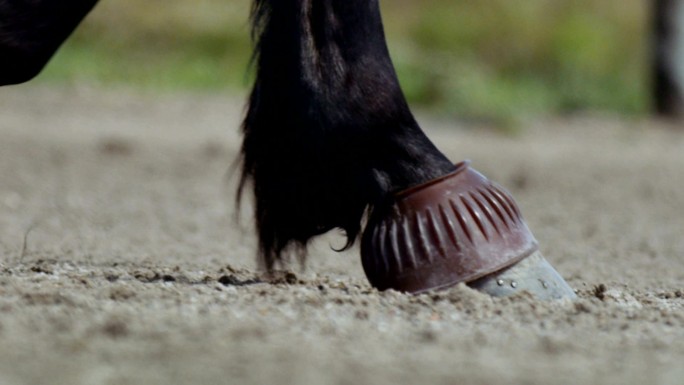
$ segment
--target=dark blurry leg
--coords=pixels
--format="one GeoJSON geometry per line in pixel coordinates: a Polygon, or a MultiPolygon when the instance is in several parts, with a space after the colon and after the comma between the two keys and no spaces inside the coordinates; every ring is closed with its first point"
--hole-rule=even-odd
{"type": "Polygon", "coordinates": [[[59,47],[95,5],[98,0],[0,0],[0,85],[15,84],[25,82],[36,76],[43,68],[59,47]]]}

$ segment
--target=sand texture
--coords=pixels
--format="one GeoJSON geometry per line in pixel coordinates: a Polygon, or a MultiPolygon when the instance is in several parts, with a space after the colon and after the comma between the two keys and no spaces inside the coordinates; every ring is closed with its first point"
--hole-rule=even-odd
{"type": "Polygon", "coordinates": [[[233,204],[236,179],[230,169],[239,147],[238,127],[243,105],[241,96],[190,94],[155,96],[126,91],[83,88],[51,88],[30,85],[0,89],[0,385],[183,384],[490,384],[684,384],[684,132],[666,124],[602,117],[533,120],[516,135],[503,135],[481,126],[426,118],[419,119],[432,139],[454,162],[469,157],[476,169],[511,190],[546,257],[579,293],[578,301],[538,302],[525,295],[496,300],[463,286],[416,296],[373,290],[365,280],[356,248],[340,254],[330,250],[345,243],[337,233],[315,242],[305,271],[294,261],[289,271],[267,280],[256,268],[249,206],[236,216],[233,204]]]}

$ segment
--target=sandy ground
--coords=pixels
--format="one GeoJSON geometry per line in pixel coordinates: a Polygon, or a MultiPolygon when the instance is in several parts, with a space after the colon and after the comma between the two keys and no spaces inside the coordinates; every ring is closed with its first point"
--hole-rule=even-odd
{"type": "Polygon", "coordinates": [[[578,291],[579,300],[544,303],[522,296],[495,300],[463,286],[418,296],[372,290],[363,276],[357,249],[339,255],[329,249],[344,242],[336,235],[315,243],[305,272],[293,264],[291,272],[267,282],[256,269],[248,207],[237,224],[233,207],[235,181],[228,172],[239,144],[237,132],[242,106],[241,97],[187,94],[160,96],[85,88],[48,88],[30,85],[0,89],[0,384],[500,384],[683,384],[684,378],[684,134],[660,124],[605,118],[546,119],[532,122],[516,137],[460,123],[421,119],[430,137],[455,161],[470,157],[475,168],[512,190],[547,258],[578,291]]]}

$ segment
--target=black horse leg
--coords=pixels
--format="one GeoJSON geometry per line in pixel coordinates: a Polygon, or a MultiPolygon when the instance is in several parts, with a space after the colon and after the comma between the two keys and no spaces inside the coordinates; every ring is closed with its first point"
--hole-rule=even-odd
{"type": "Polygon", "coordinates": [[[684,61],[680,53],[684,48],[684,3],[676,0],[656,0],[653,4],[653,39],[654,43],[653,62],[653,96],[655,113],[665,117],[684,117],[684,67],[684,61]]]}
{"type": "Polygon", "coordinates": [[[38,74],[60,46],[95,5],[98,0],[0,0],[0,85],[16,84],[30,80],[38,74]]]}
{"type": "Polygon", "coordinates": [[[358,236],[365,211],[381,202],[391,193],[440,176],[453,170],[453,165],[426,137],[412,116],[400,87],[387,48],[379,8],[378,0],[254,0],[253,21],[256,44],[255,56],[257,75],[243,127],[244,139],[241,155],[243,163],[241,192],[248,182],[252,184],[256,207],[256,220],[262,260],[270,270],[285,250],[293,247],[303,252],[310,238],[334,228],[344,229],[350,246],[358,236]]]}

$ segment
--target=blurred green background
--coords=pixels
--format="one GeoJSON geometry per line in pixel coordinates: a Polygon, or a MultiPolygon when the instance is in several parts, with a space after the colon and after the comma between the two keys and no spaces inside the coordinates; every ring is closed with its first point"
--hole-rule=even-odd
{"type": "MultiPolygon", "coordinates": [[[[522,117],[590,111],[637,115],[645,113],[649,108],[648,77],[649,2],[644,0],[382,0],[381,4],[390,48],[403,87],[412,105],[465,119],[508,122],[522,117]]],[[[44,82],[67,82],[133,86],[153,92],[180,90],[222,91],[229,90],[244,91],[250,84],[249,62],[251,46],[247,21],[250,0],[103,0],[54,58],[39,79],[44,82]]]]}

